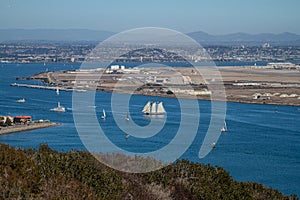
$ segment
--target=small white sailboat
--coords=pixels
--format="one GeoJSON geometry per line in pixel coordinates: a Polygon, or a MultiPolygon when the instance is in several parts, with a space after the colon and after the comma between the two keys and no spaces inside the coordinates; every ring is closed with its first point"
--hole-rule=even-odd
{"type": "Polygon", "coordinates": [[[125,118],[126,121],[129,121],[129,116],[128,111],[125,118]]]}
{"type": "Polygon", "coordinates": [[[58,87],[56,90],[56,95],[58,96],[60,94],[59,89],[58,87]]]}
{"type": "Polygon", "coordinates": [[[227,128],[226,121],[224,121],[224,125],[221,129],[221,132],[227,132],[227,128]]]}
{"type": "Polygon", "coordinates": [[[212,148],[215,148],[216,147],[216,143],[214,141],[211,145],[212,148]]]}
{"type": "Polygon", "coordinates": [[[106,113],[104,109],[103,108],[103,113],[101,117],[102,119],[106,119],[106,113]]]}
{"type": "Polygon", "coordinates": [[[127,141],[130,135],[128,134],[127,133],[125,137],[126,141],[127,141]]]}
{"type": "Polygon", "coordinates": [[[166,113],[165,108],[164,110],[163,103],[161,102],[157,103],[155,102],[151,103],[149,100],[146,105],[144,107],[142,111],[144,113],[147,115],[162,115],[166,113]]]}
{"type": "Polygon", "coordinates": [[[25,103],[27,101],[23,98],[19,99],[16,101],[20,103],[25,103]]]}
{"type": "Polygon", "coordinates": [[[59,101],[56,108],[50,109],[51,111],[60,112],[65,112],[66,111],[65,107],[61,106],[59,101]]]}

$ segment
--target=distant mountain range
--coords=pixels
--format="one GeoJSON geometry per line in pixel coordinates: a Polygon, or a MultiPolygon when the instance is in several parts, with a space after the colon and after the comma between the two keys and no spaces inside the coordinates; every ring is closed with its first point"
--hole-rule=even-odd
{"type": "Polygon", "coordinates": [[[295,34],[287,32],[278,34],[266,33],[257,34],[237,33],[221,35],[211,35],[207,33],[201,31],[195,32],[194,32],[186,34],[188,35],[192,38],[197,41],[201,44],[207,44],[216,45],[220,44],[227,45],[225,44],[232,45],[256,45],[263,44],[268,42],[272,45],[300,45],[300,35],[295,34]]]}
{"type": "MultiPolygon", "coordinates": [[[[83,29],[0,29],[0,42],[25,41],[67,41],[65,42],[74,41],[102,41],[116,33],[113,32],[83,29]]],[[[268,42],[272,45],[285,45],[300,46],[300,35],[295,34],[287,32],[278,34],[266,33],[257,34],[237,33],[221,35],[212,35],[201,31],[188,33],[186,34],[191,37],[201,44],[204,45],[260,45],[268,42]]]]}

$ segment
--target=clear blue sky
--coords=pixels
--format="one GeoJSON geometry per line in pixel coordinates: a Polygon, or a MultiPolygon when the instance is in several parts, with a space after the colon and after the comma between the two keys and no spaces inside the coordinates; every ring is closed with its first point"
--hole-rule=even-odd
{"type": "Polygon", "coordinates": [[[260,33],[269,32],[273,33],[290,32],[300,34],[300,0],[150,0],[63,0],[0,0],[0,29],[13,28],[53,28],[57,29],[78,28],[101,30],[105,30],[117,32],[132,28],[150,26],[169,28],[184,32],[189,32],[201,30],[213,34],[221,34],[237,32],[256,33],[260,33]]]}

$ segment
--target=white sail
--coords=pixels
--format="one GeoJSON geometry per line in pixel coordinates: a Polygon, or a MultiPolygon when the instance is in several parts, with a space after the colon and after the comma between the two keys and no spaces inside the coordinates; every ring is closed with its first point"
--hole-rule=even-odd
{"type": "Polygon", "coordinates": [[[129,119],[129,116],[128,111],[125,118],[128,122],[129,119]]]}
{"type": "Polygon", "coordinates": [[[144,107],[142,111],[144,113],[148,113],[149,115],[151,106],[151,104],[149,100],[146,105],[144,107]]]}
{"type": "Polygon", "coordinates": [[[56,89],[56,94],[59,95],[59,88],[56,89]]]}
{"type": "Polygon", "coordinates": [[[156,114],[157,112],[157,107],[156,102],[153,102],[151,108],[151,114],[156,114]]]}
{"type": "Polygon", "coordinates": [[[164,110],[163,104],[164,103],[160,102],[157,107],[157,112],[155,113],[160,114],[164,114],[165,112],[165,108],[164,110]]]}
{"type": "Polygon", "coordinates": [[[106,117],[106,113],[104,109],[103,110],[103,115],[100,117],[103,119],[107,118],[106,117]]]}
{"type": "Polygon", "coordinates": [[[211,145],[212,148],[215,148],[216,147],[216,143],[214,141],[211,145]]]}
{"type": "Polygon", "coordinates": [[[221,129],[221,132],[227,132],[226,120],[225,122],[224,120],[224,125],[221,129]]]}

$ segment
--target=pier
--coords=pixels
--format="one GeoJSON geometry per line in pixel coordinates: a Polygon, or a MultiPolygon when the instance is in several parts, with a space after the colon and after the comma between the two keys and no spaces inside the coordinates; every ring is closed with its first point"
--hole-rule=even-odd
{"type": "Polygon", "coordinates": [[[34,121],[28,124],[21,124],[10,126],[4,127],[0,127],[0,135],[5,134],[13,133],[17,132],[21,132],[26,131],[38,129],[50,127],[57,126],[60,124],[48,121],[34,121]]]}
{"type": "Polygon", "coordinates": [[[11,85],[11,86],[22,87],[32,88],[37,89],[55,90],[60,89],[58,90],[67,91],[77,91],[74,89],[70,89],[58,87],[52,86],[46,86],[36,85],[24,84],[20,84],[14,83],[12,84],[11,85]]]}

